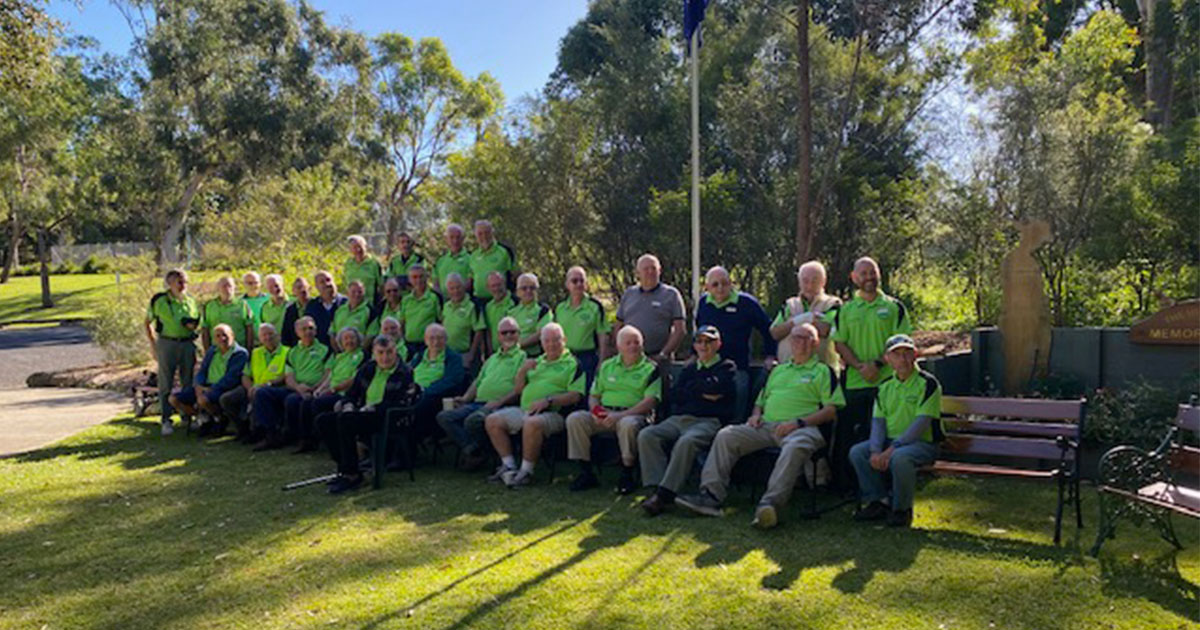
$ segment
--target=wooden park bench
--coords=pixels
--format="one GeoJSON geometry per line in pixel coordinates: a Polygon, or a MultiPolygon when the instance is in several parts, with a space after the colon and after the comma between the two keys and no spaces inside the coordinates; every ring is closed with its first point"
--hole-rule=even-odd
{"type": "Polygon", "coordinates": [[[940,446],[938,460],[921,470],[935,474],[993,475],[1029,479],[1050,479],[1056,482],[1058,490],[1054,539],[1055,545],[1060,542],[1064,504],[1073,503],[1078,527],[1082,527],[1079,466],[1081,437],[1086,407],[1085,400],[1056,400],[943,396],[942,413],[947,436],[940,446]]]}
{"type": "Polygon", "coordinates": [[[1133,446],[1118,446],[1108,450],[1099,462],[1098,487],[1100,509],[1100,524],[1091,555],[1096,556],[1105,540],[1114,536],[1117,521],[1126,517],[1138,524],[1147,520],[1153,523],[1162,537],[1177,548],[1182,548],[1172,525],[1171,516],[1175,514],[1194,519],[1200,519],[1200,484],[1196,481],[1200,470],[1200,449],[1183,444],[1179,434],[1186,432],[1200,436],[1200,406],[1180,405],[1173,426],[1158,447],[1152,453],[1133,446]]]}

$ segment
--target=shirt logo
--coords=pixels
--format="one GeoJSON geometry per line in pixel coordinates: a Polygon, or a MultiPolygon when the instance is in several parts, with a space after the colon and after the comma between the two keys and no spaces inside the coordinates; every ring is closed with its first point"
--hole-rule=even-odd
{"type": "Polygon", "coordinates": [[[658,308],[662,306],[662,303],[659,301],[652,301],[651,304],[653,307],[658,308]]]}
{"type": "Polygon", "coordinates": [[[728,306],[723,310],[728,313],[735,313],[738,311],[737,310],[736,306],[728,306]]]}
{"type": "Polygon", "coordinates": [[[882,319],[887,317],[890,314],[888,308],[882,307],[875,310],[878,317],[882,319]]]}
{"type": "Polygon", "coordinates": [[[617,380],[615,376],[610,376],[606,379],[610,382],[616,382],[616,380],[617,380]]]}
{"type": "Polygon", "coordinates": [[[812,375],[803,375],[798,378],[798,382],[802,384],[807,384],[813,382],[813,378],[812,375]]]}

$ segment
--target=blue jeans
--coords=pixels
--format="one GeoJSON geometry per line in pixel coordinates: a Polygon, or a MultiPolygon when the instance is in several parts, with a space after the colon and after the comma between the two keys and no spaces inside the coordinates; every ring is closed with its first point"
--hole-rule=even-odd
{"type": "Polygon", "coordinates": [[[254,425],[265,430],[280,430],[284,429],[285,401],[293,392],[285,387],[259,387],[255,393],[253,404],[254,425]]]}
{"type": "Polygon", "coordinates": [[[463,405],[452,410],[442,411],[437,414],[436,421],[442,428],[463,451],[474,454],[480,450],[482,442],[486,441],[486,434],[482,431],[483,421],[487,414],[483,408],[485,403],[471,402],[463,405]]]}
{"type": "MultiPolygon", "coordinates": [[[[869,441],[863,441],[850,448],[849,459],[856,472],[861,498],[865,502],[880,501],[890,495],[884,486],[886,474],[891,473],[892,486],[890,496],[892,509],[899,511],[912,509],[915,491],[917,468],[934,462],[937,454],[937,447],[931,443],[919,441],[899,447],[892,454],[887,471],[878,471],[871,467],[870,462],[871,451],[869,441]]],[[[885,442],[884,449],[890,444],[890,440],[885,442]]]]}

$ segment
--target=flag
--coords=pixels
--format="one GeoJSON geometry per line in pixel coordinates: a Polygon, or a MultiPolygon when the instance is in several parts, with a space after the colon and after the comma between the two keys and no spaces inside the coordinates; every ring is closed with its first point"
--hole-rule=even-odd
{"type": "Polygon", "coordinates": [[[685,46],[689,52],[693,33],[699,29],[700,23],[704,18],[706,9],[708,4],[708,0],[683,0],[684,4],[684,26],[685,46]]]}

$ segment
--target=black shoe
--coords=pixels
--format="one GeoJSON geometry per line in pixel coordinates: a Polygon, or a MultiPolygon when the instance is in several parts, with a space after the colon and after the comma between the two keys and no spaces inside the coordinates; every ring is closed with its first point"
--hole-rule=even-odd
{"type": "Polygon", "coordinates": [[[297,449],[294,450],[292,454],[300,454],[312,452],[318,450],[318,445],[316,441],[311,439],[302,439],[297,449]]]}
{"type": "Polygon", "coordinates": [[[913,519],[913,512],[910,508],[909,510],[895,510],[888,513],[886,523],[888,527],[905,528],[910,527],[913,519]]]}
{"type": "Polygon", "coordinates": [[[356,477],[339,477],[337,481],[329,486],[328,492],[334,495],[357,489],[362,485],[364,476],[360,475],[356,477]]]}
{"type": "Polygon", "coordinates": [[[212,434],[215,427],[215,423],[209,422],[200,426],[195,432],[197,437],[202,438],[208,437],[212,434]]]}
{"type": "Polygon", "coordinates": [[[595,488],[600,485],[599,481],[593,472],[588,471],[579,473],[569,486],[569,490],[573,492],[583,491],[595,488]]]}
{"type": "Polygon", "coordinates": [[[478,453],[464,453],[461,459],[460,468],[466,472],[476,472],[482,468],[487,463],[488,458],[478,453]]]}
{"type": "Polygon", "coordinates": [[[402,460],[396,460],[389,461],[386,465],[386,472],[398,472],[408,470],[408,465],[402,460]]]}
{"type": "Polygon", "coordinates": [[[641,502],[640,507],[651,517],[657,516],[663,512],[669,505],[673,504],[673,499],[667,501],[660,493],[655,492],[641,502]]]}
{"type": "Polygon", "coordinates": [[[628,495],[634,492],[637,486],[635,480],[632,468],[623,468],[619,478],[616,490],[618,494],[624,495],[628,495]]]}
{"type": "Polygon", "coordinates": [[[251,451],[258,452],[280,449],[284,446],[284,442],[276,434],[271,434],[253,446],[251,451]]]}
{"type": "Polygon", "coordinates": [[[882,520],[888,517],[890,513],[889,507],[878,501],[872,501],[869,505],[857,511],[853,516],[853,521],[865,522],[882,520]]]}
{"type": "Polygon", "coordinates": [[[706,489],[702,489],[699,494],[689,495],[683,495],[675,497],[675,504],[688,509],[699,514],[710,516],[723,516],[722,501],[718,500],[713,494],[706,489]]]}

